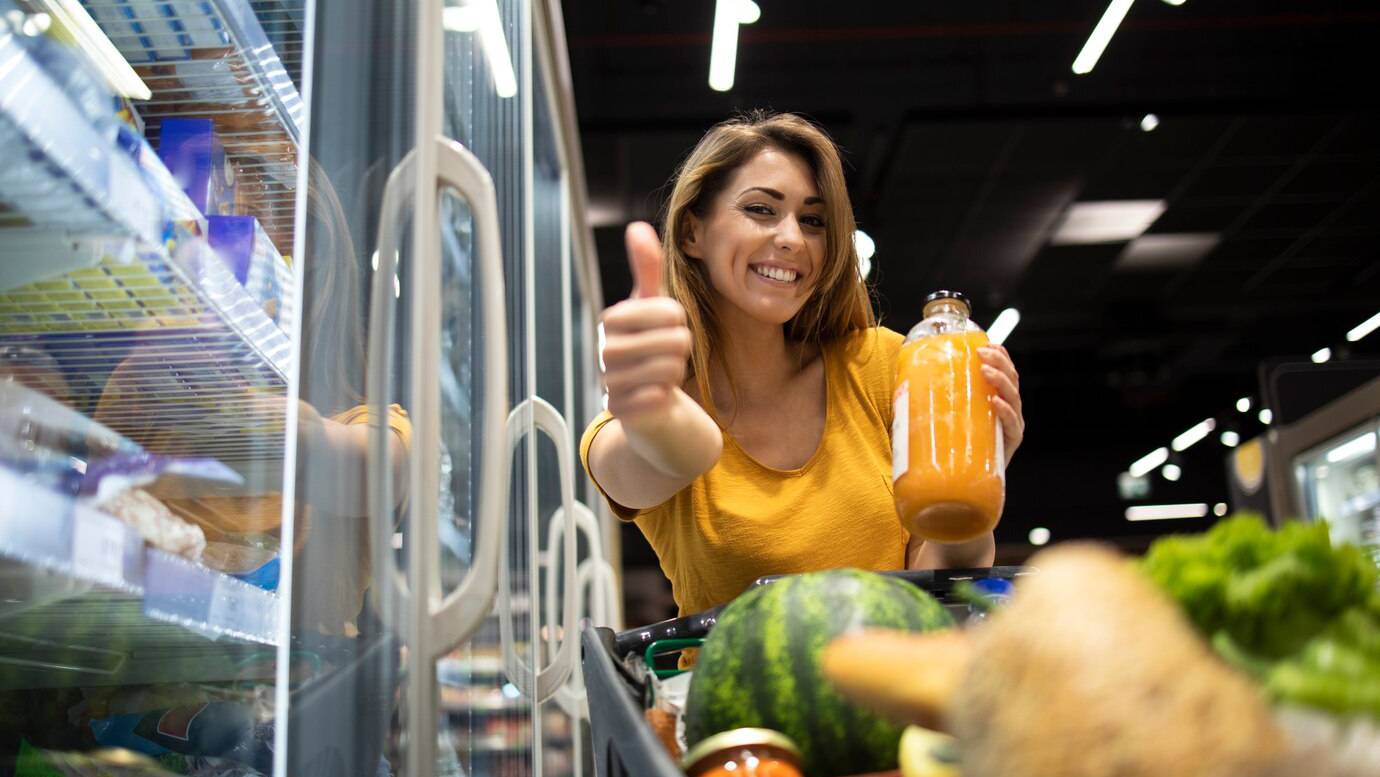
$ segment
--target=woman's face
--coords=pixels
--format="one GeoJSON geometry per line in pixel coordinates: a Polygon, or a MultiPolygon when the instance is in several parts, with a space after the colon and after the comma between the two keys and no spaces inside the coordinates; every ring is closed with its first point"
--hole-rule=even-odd
{"type": "Polygon", "coordinates": [[[822,273],[826,250],[826,210],[808,163],[798,155],[768,146],[736,170],[711,205],[705,219],[691,217],[689,238],[683,248],[687,255],[703,261],[722,308],[731,305],[757,321],[779,325],[788,322],[804,305],[822,273]]]}

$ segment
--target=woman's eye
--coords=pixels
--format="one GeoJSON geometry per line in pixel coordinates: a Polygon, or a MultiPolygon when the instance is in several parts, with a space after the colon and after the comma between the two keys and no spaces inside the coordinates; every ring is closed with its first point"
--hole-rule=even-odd
{"type": "Polygon", "coordinates": [[[764,215],[769,216],[774,214],[771,208],[765,205],[759,204],[750,204],[745,206],[744,205],[744,210],[755,215],[764,215]]]}
{"type": "Polygon", "coordinates": [[[800,223],[817,228],[822,228],[825,226],[825,222],[823,218],[819,216],[812,216],[805,216],[800,219],[800,223]]]}

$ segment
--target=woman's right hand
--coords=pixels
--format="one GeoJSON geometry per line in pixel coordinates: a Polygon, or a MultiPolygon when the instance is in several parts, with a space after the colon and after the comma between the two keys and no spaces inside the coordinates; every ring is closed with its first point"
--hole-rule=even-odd
{"type": "Polygon", "coordinates": [[[674,299],[666,296],[662,281],[663,252],[655,230],[646,222],[635,222],[626,229],[626,243],[634,285],[632,297],[607,308],[602,317],[604,336],[602,359],[610,413],[621,421],[625,430],[631,434],[654,433],[666,425],[684,397],[680,387],[684,381],[693,343],[684,308],[674,299]]]}

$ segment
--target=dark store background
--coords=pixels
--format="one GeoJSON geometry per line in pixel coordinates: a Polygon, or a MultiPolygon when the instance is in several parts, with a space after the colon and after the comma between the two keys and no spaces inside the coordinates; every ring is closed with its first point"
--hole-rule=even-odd
{"type": "MultiPolygon", "coordinates": [[[[1328,367],[1373,375],[1380,335],[1350,345],[1342,335],[1380,309],[1380,94],[1373,48],[1380,35],[1380,10],[1371,2],[1248,2],[1240,0],[1135,3],[1093,72],[1076,76],[1069,67],[1107,6],[1102,0],[918,3],[760,0],[761,20],[741,28],[735,88],[720,94],[706,84],[714,2],[619,1],[569,6],[566,24],[606,303],[626,297],[629,285],[621,232],[628,219],[654,219],[678,163],[708,127],[740,110],[762,107],[804,113],[822,124],[843,147],[858,224],[876,240],[873,280],[884,324],[903,333],[918,320],[920,298],[935,288],[960,288],[975,299],[975,318],[985,326],[1004,308],[1017,307],[1023,317],[1007,343],[1021,372],[1028,435],[1010,470],[1007,510],[997,533],[1004,560],[1024,557],[1031,527],[1048,527],[1055,541],[1079,537],[1110,538],[1135,551],[1155,532],[1201,529],[1213,519],[1130,524],[1116,481],[1129,464],[1204,418],[1216,418],[1217,431],[1179,456],[1180,481],[1150,475],[1150,502],[1222,502],[1228,499],[1221,431],[1231,429],[1247,440],[1266,429],[1258,418],[1261,365],[1299,361],[1326,345],[1334,351],[1328,367]],[[1068,246],[1056,237],[1060,222],[1075,204],[1110,200],[1161,201],[1163,210],[1140,239],[1068,246]],[[1233,407],[1243,395],[1257,398],[1248,414],[1233,407]]],[[[623,532],[625,566],[655,566],[655,559],[635,528],[623,532]]]]}

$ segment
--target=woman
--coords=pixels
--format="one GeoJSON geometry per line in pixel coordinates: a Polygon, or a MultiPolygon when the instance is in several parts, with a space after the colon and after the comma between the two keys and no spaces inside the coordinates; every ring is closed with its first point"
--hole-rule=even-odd
{"type": "MultiPolygon", "coordinates": [[[[635,283],[634,297],[604,311],[604,363],[609,406],[586,429],[580,453],[591,476],[621,520],[635,520],[658,555],[681,614],[701,611],[735,598],[758,576],[848,566],[873,570],[991,565],[995,556],[992,533],[958,545],[912,541],[897,519],[892,497],[890,447],[895,358],[904,337],[877,325],[852,242],[854,222],[837,148],[821,130],[795,115],[756,114],[717,125],[693,149],[675,179],[660,246],[650,225],[632,224],[626,234],[635,283]]],[[[996,391],[995,410],[1003,424],[1008,462],[1024,430],[1016,369],[1000,346],[982,350],[983,373],[996,391]]]]}

